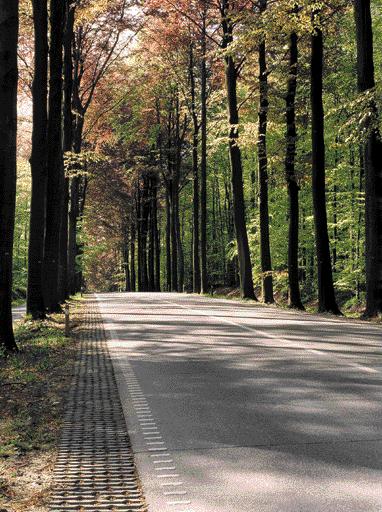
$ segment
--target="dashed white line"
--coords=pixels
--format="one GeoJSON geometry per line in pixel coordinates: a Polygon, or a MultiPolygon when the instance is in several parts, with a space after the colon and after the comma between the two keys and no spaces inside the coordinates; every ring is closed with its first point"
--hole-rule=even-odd
{"type": "MultiPolygon", "coordinates": [[[[187,494],[187,491],[181,488],[183,482],[179,481],[179,474],[171,471],[176,471],[176,467],[166,447],[149,405],[131,368],[128,370],[127,381],[128,387],[133,406],[148,450],[153,463],[157,478],[165,481],[159,482],[163,490],[163,495],[167,498],[179,496],[184,498],[187,494]],[[173,479],[177,479],[177,481],[170,481],[173,479]]],[[[174,507],[181,505],[189,505],[192,501],[181,499],[166,501],[169,506],[174,507]]],[[[182,512],[194,512],[190,510],[182,512]]]]}

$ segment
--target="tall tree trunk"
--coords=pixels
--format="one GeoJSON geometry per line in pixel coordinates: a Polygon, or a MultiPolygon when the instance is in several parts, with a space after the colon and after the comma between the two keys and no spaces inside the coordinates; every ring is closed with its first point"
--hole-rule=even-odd
{"type": "Polygon", "coordinates": [[[287,131],[285,168],[288,191],[289,213],[288,259],[289,298],[289,306],[300,310],[304,309],[301,299],[299,280],[299,267],[298,263],[299,243],[299,187],[295,171],[296,143],[297,134],[296,127],[295,102],[296,98],[298,67],[298,36],[294,31],[290,36],[290,42],[289,46],[290,56],[288,88],[286,99],[286,117],[287,131]]]}
{"type": "Polygon", "coordinates": [[[193,260],[192,268],[193,272],[193,292],[199,294],[201,291],[201,281],[200,258],[199,252],[200,248],[199,223],[199,209],[200,204],[199,191],[199,178],[198,157],[199,135],[199,125],[196,107],[196,93],[194,67],[194,51],[192,43],[190,49],[189,73],[191,90],[191,111],[193,122],[193,142],[192,155],[193,177],[193,260]]]}
{"type": "Polygon", "coordinates": [[[61,216],[63,201],[63,184],[64,180],[63,171],[62,138],[62,89],[63,54],[62,50],[64,18],[64,3],[60,0],[51,0],[50,7],[51,32],[50,39],[50,69],[49,102],[47,165],[48,173],[47,184],[46,229],[44,263],[45,285],[45,294],[46,306],[49,312],[56,312],[60,310],[60,300],[58,290],[61,216]]]}
{"type": "Polygon", "coordinates": [[[172,179],[171,198],[171,263],[172,267],[171,271],[172,277],[171,276],[172,286],[172,291],[177,292],[179,291],[178,286],[178,252],[177,233],[176,228],[177,224],[176,219],[177,214],[176,205],[177,200],[176,195],[176,189],[177,185],[172,179]]]}
{"type": "MultiPolygon", "coordinates": [[[[68,239],[68,271],[69,293],[72,295],[79,291],[77,288],[77,265],[76,261],[78,253],[77,238],[77,223],[79,215],[79,194],[80,178],[76,176],[71,179],[70,188],[69,228],[68,239]]],[[[84,119],[82,115],[77,111],[73,129],[74,133],[73,138],[73,149],[74,153],[81,154],[84,119]]],[[[80,169],[75,169],[79,172],[80,172],[80,169]]]]}
{"type": "Polygon", "coordinates": [[[157,177],[154,181],[153,192],[153,228],[154,248],[155,270],[155,286],[154,288],[156,292],[161,292],[160,274],[161,276],[160,261],[160,254],[161,250],[160,245],[160,236],[158,226],[158,200],[157,196],[158,188],[158,182],[157,177]]]}
{"type": "MultiPolygon", "coordinates": [[[[230,127],[229,132],[229,147],[232,177],[233,206],[236,236],[237,241],[238,251],[241,297],[246,298],[255,299],[252,274],[252,269],[246,224],[245,206],[243,186],[243,178],[241,152],[238,142],[239,136],[238,130],[239,120],[237,97],[237,70],[232,55],[228,54],[225,57],[226,70],[226,84],[228,107],[229,123],[230,127]]],[[[223,0],[222,5],[222,25],[224,34],[223,47],[226,51],[233,41],[233,28],[229,10],[230,8],[228,0],[223,0]]]]}
{"type": "Polygon", "coordinates": [[[73,296],[76,292],[76,267],[77,245],[77,230],[78,208],[78,192],[79,178],[75,177],[71,179],[70,188],[70,199],[69,218],[68,251],[68,278],[69,294],[73,296]]]}
{"type": "Polygon", "coordinates": [[[16,182],[16,146],[17,124],[17,94],[18,74],[17,59],[18,27],[19,23],[18,8],[18,0],[0,0],[0,149],[0,282],[0,347],[7,351],[17,351],[17,346],[14,338],[12,320],[12,277],[14,224],[15,216],[16,182]]]}
{"type": "Polygon", "coordinates": [[[208,287],[207,251],[207,31],[206,27],[207,9],[207,2],[204,0],[203,5],[203,16],[201,40],[202,53],[201,58],[201,150],[200,173],[201,182],[200,187],[200,251],[201,273],[201,293],[208,293],[208,287]]]}
{"type": "Polygon", "coordinates": [[[140,292],[144,291],[143,286],[143,258],[142,235],[142,202],[140,186],[140,181],[138,178],[137,183],[136,194],[136,206],[137,228],[137,263],[138,269],[137,267],[138,279],[138,291],[140,292]]]}
{"type": "MultiPolygon", "coordinates": [[[[63,128],[63,146],[64,152],[71,152],[73,148],[73,119],[72,108],[73,74],[72,47],[75,12],[75,5],[72,0],[66,0],[65,5],[65,21],[64,44],[64,100],[63,113],[64,117],[63,128]]],[[[69,178],[64,177],[63,200],[60,239],[60,263],[59,286],[60,300],[63,301],[67,298],[69,293],[68,262],[68,242],[69,228],[68,224],[69,206],[69,178]]]]}
{"type": "Polygon", "coordinates": [[[325,153],[324,130],[323,87],[323,35],[319,25],[319,12],[313,13],[314,31],[311,38],[311,98],[312,120],[312,182],[313,204],[316,240],[319,311],[340,314],[336,301],[333,282],[328,232],[325,185],[325,153]]]}
{"type": "MultiPolygon", "coordinates": [[[[362,227],[363,222],[364,212],[359,200],[358,201],[357,230],[356,249],[356,257],[357,267],[361,269],[361,260],[362,262],[361,251],[362,227]]],[[[364,149],[361,144],[359,147],[359,186],[358,191],[359,193],[358,198],[365,192],[365,180],[364,149]]],[[[357,273],[357,283],[356,296],[359,301],[361,292],[361,282],[357,273]]]]}
{"type": "Polygon", "coordinates": [[[136,225],[134,219],[131,224],[131,231],[130,250],[130,254],[131,284],[131,291],[134,292],[136,291],[136,280],[135,259],[135,247],[136,229],[136,225]]]}
{"type": "Polygon", "coordinates": [[[178,265],[178,291],[183,294],[184,288],[184,254],[182,242],[182,235],[180,222],[179,205],[179,193],[177,194],[175,224],[176,222],[176,241],[177,245],[178,265]]]}
{"type": "MultiPolygon", "coordinates": [[[[372,98],[368,105],[372,115],[372,124],[366,127],[369,133],[364,149],[365,185],[366,211],[365,215],[366,225],[366,306],[365,317],[373,317],[382,314],[382,142],[378,127],[379,115],[376,103],[372,98]]],[[[358,88],[360,94],[375,88],[372,22],[370,0],[355,0],[354,4],[357,38],[357,54],[358,88]]]]}
{"type": "MultiPolygon", "coordinates": [[[[269,104],[268,99],[268,84],[266,54],[266,44],[264,39],[260,42],[258,50],[260,101],[258,119],[259,117],[258,144],[259,186],[260,237],[260,246],[262,277],[262,298],[265,303],[274,303],[272,269],[270,245],[269,220],[268,189],[268,167],[267,146],[266,142],[267,132],[268,108],[269,104]]],[[[260,12],[265,12],[267,5],[267,0],[260,0],[260,12]]]]}
{"type": "Polygon", "coordinates": [[[47,0],[33,0],[33,15],[35,39],[34,44],[34,76],[32,88],[33,104],[33,120],[31,166],[32,184],[30,219],[30,229],[28,259],[27,312],[34,319],[44,319],[45,313],[42,273],[43,269],[44,250],[47,164],[46,154],[47,136],[47,125],[48,113],[47,108],[48,86],[48,17],[47,0]]]}
{"type": "Polygon", "coordinates": [[[171,197],[170,183],[166,185],[166,271],[167,291],[172,291],[172,277],[171,244],[171,208],[170,195],[171,197]]]}
{"type": "Polygon", "coordinates": [[[142,291],[148,292],[149,290],[148,259],[148,226],[150,207],[150,203],[149,190],[148,179],[146,175],[143,180],[142,202],[141,207],[141,246],[142,254],[141,268],[142,276],[142,291]]]}
{"type": "Polygon", "coordinates": [[[124,229],[124,233],[123,256],[123,262],[125,277],[125,291],[127,292],[131,292],[131,283],[130,260],[130,245],[129,234],[127,226],[127,224],[125,224],[124,229]]]}
{"type": "Polygon", "coordinates": [[[149,280],[149,291],[155,291],[155,234],[154,221],[156,204],[154,202],[155,176],[149,176],[149,212],[150,210],[149,219],[149,249],[148,258],[149,280]]]}

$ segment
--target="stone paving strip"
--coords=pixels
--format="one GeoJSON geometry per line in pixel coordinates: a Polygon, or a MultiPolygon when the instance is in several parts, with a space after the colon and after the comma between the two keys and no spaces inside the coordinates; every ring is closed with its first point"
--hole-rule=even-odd
{"type": "Polygon", "coordinates": [[[104,329],[96,301],[92,297],[84,302],[79,313],[81,323],[76,335],[79,342],[79,356],[74,373],[74,377],[67,400],[65,417],[57,462],[55,467],[54,486],[49,511],[54,512],[76,511],[81,512],[131,512],[147,510],[139,484],[128,434],[106,341],[104,329]]]}

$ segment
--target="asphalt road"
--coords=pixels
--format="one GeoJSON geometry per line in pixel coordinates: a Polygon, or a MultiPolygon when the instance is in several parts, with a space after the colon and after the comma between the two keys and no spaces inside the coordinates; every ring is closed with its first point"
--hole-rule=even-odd
{"type": "Polygon", "coordinates": [[[376,326],[296,313],[231,301],[208,299],[189,295],[151,294],[105,294],[98,297],[109,338],[109,344],[141,481],[151,512],[382,512],[382,329],[376,326]]]}
{"type": "Polygon", "coordinates": [[[12,308],[12,311],[13,321],[19,320],[25,315],[26,311],[26,307],[24,304],[23,306],[19,306],[12,308]]]}

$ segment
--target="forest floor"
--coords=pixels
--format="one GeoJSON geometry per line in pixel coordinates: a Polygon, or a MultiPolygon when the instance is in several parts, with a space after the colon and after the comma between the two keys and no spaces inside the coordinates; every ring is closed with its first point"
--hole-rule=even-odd
{"type": "MultiPolygon", "coordinates": [[[[63,418],[63,399],[72,379],[73,366],[77,356],[76,344],[72,338],[64,338],[64,315],[55,315],[43,322],[33,322],[27,319],[17,323],[15,330],[20,352],[6,359],[0,358],[0,511],[5,512],[45,512],[52,482],[52,471],[57,453],[57,446],[63,418]]],[[[76,325],[76,301],[72,301],[73,314],[72,327],[76,325]]]]}

